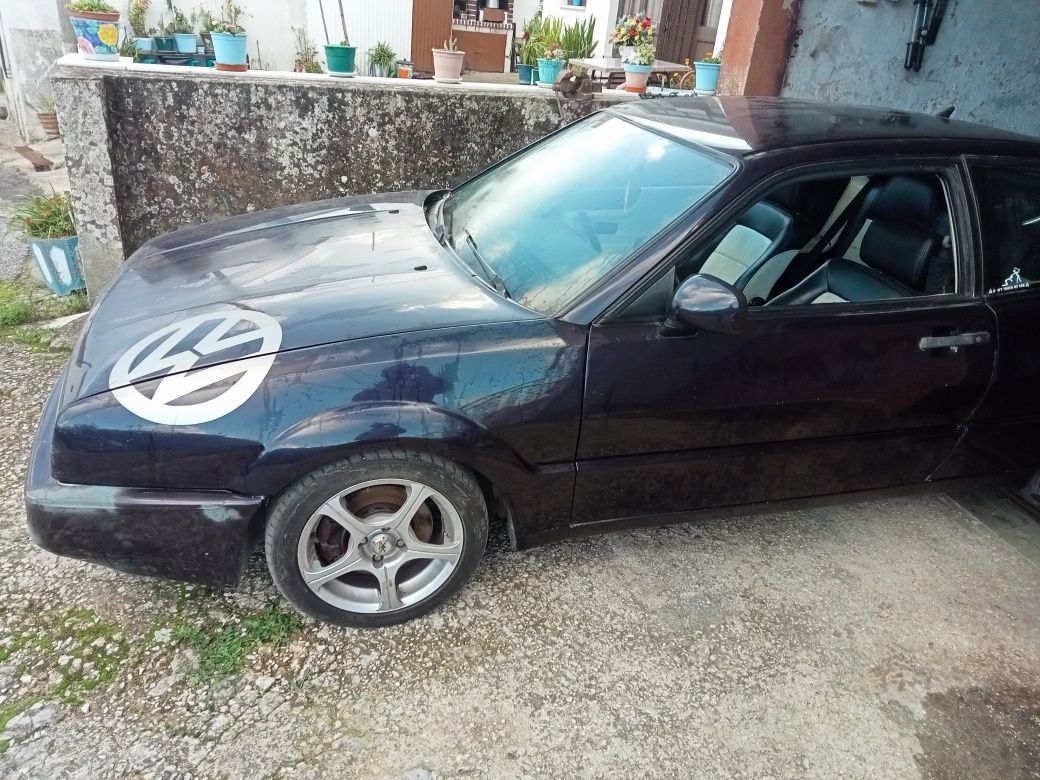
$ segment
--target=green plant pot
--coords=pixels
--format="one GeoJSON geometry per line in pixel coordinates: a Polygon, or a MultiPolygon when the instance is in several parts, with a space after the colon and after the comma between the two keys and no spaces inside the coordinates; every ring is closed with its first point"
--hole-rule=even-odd
{"type": "Polygon", "coordinates": [[[353,46],[325,45],[325,50],[328,69],[330,75],[353,76],[355,71],[355,63],[357,47],[353,46]]]}

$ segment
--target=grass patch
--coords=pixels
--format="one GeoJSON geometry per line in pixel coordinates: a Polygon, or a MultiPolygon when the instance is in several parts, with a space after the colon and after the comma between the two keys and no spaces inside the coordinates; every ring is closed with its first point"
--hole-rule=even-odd
{"type": "Polygon", "coordinates": [[[52,351],[51,345],[56,335],[54,330],[26,327],[34,323],[80,313],[89,309],[89,302],[84,292],[78,292],[62,297],[54,295],[40,286],[23,279],[0,282],[0,338],[24,344],[36,352],[52,351]]]}
{"type": "Polygon", "coordinates": [[[43,699],[57,697],[74,706],[82,704],[86,694],[114,680],[129,652],[129,645],[117,624],[100,620],[90,609],[73,609],[49,618],[45,613],[40,613],[38,624],[25,627],[0,650],[0,663],[17,662],[15,677],[31,671],[45,685],[34,690],[32,694],[0,706],[0,733],[4,730],[11,719],[43,699]],[[55,683],[44,681],[44,670],[54,670],[60,673],[60,679],[55,683]]]}
{"type": "Polygon", "coordinates": [[[283,610],[276,602],[270,602],[261,610],[245,616],[238,624],[225,626],[216,631],[212,631],[182,622],[175,624],[172,628],[172,637],[195,650],[199,657],[197,666],[190,675],[191,683],[198,684],[223,680],[238,673],[245,667],[247,656],[263,645],[280,646],[291,640],[299,630],[302,624],[297,614],[283,610]]]}

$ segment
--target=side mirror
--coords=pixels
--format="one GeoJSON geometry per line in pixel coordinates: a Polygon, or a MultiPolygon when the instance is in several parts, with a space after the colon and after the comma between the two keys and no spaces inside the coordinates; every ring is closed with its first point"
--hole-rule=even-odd
{"type": "Polygon", "coordinates": [[[747,321],[748,305],[743,293],[730,285],[712,276],[696,274],[683,281],[674,294],[669,310],[665,330],[672,333],[687,332],[693,329],[733,336],[742,332],[747,321]]]}

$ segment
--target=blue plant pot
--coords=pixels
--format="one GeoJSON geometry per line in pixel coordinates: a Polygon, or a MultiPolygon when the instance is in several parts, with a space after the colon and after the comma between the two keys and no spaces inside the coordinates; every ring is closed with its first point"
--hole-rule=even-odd
{"type": "Polygon", "coordinates": [[[696,84],[696,90],[706,92],[715,92],[717,89],[721,65],[717,63],[711,63],[695,62],[696,84]]]}
{"type": "Polygon", "coordinates": [[[246,34],[234,35],[223,33],[213,32],[211,36],[214,50],[214,59],[218,65],[245,66],[247,61],[248,36],[246,34]]]}
{"type": "Polygon", "coordinates": [[[117,14],[100,14],[80,16],[70,12],[69,19],[77,39],[77,46],[79,53],[87,59],[106,61],[119,61],[118,46],[120,36],[119,31],[117,14]]]}
{"type": "Polygon", "coordinates": [[[523,64],[518,64],[518,83],[522,85],[530,85],[535,83],[534,76],[536,70],[534,66],[523,64]]]}
{"type": "Polygon", "coordinates": [[[540,83],[554,84],[564,64],[563,60],[554,60],[539,58],[539,65],[538,69],[539,79],[540,83]]]}
{"type": "Polygon", "coordinates": [[[152,37],[140,37],[134,39],[136,49],[139,51],[150,51],[154,49],[154,42],[152,37]]]}
{"type": "Polygon", "coordinates": [[[179,53],[194,54],[197,48],[197,36],[193,33],[183,34],[179,33],[174,35],[176,48],[179,53]]]}
{"type": "Polygon", "coordinates": [[[73,291],[85,289],[85,283],[80,268],[77,254],[79,239],[75,236],[69,238],[55,239],[30,238],[30,248],[45,282],[52,291],[59,295],[67,295],[73,291]]]}

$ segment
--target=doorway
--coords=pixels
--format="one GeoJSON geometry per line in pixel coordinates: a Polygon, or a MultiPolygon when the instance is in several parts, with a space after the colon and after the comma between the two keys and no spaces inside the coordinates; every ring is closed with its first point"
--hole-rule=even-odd
{"type": "Polygon", "coordinates": [[[619,17],[645,10],[658,26],[657,55],[658,60],[681,63],[689,56],[692,63],[714,49],[723,4],[723,0],[621,0],[619,7],[619,17]]]}

